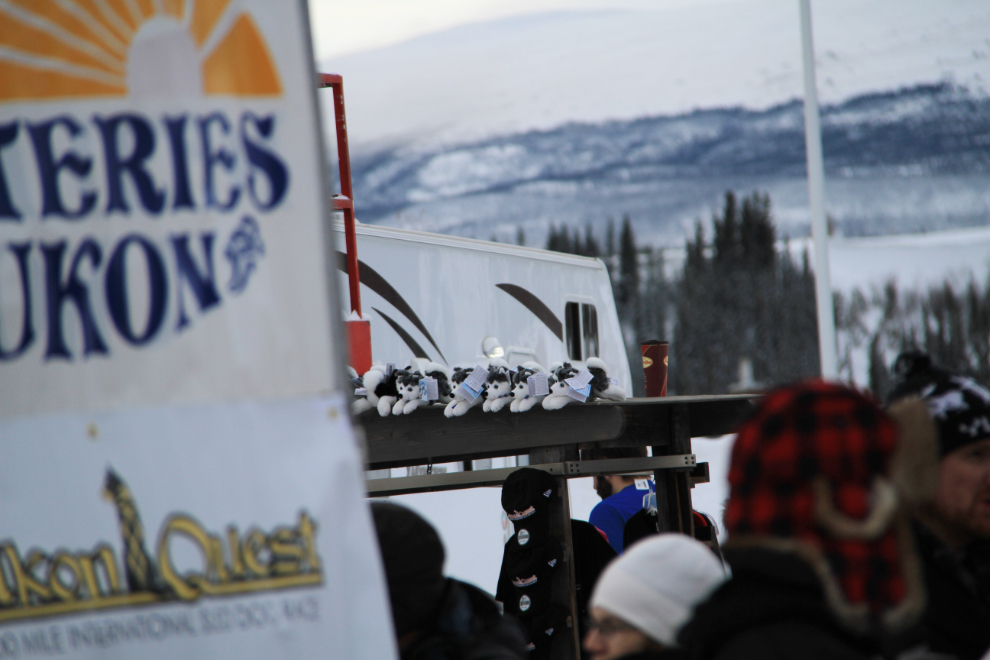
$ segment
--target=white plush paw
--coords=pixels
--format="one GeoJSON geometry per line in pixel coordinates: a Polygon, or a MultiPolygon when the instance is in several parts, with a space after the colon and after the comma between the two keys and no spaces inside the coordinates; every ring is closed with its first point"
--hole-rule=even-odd
{"type": "Polygon", "coordinates": [[[455,403],[452,409],[452,416],[463,416],[470,409],[471,405],[466,400],[462,400],[455,403]]]}
{"type": "Polygon", "coordinates": [[[379,414],[383,417],[388,416],[392,411],[392,407],[396,401],[396,397],[386,396],[380,398],[377,406],[379,414]]]}
{"type": "Polygon", "coordinates": [[[518,412],[525,412],[531,409],[537,405],[542,403],[546,396],[541,396],[539,397],[529,397],[521,401],[518,407],[518,412]]]}
{"type": "Polygon", "coordinates": [[[510,412],[518,412],[519,404],[524,400],[522,399],[513,399],[510,404],[510,412]]]}
{"type": "Polygon", "coordinates": [[[543,408],[547,410],[555,410],[563,408],[572,401],[571,397],[565,395],[563,396],[547,396],[543,402],[543,408]]]}
{"type": "Polygon", "coordinates": [[[607,389],[602,392],[596,393],[597,398],[612,401],[626,401],[626,392],[619,387],[611,384],[607,389]]]}
{"type": "Polygon", "coordinates": [[[403,414],[409,414],[418,408],[422,401],[419,399],[416,399],[406,402],[403,408],[403,414]]]}
{"type": "Polygon", "coordinates": [[[373,408],[371,404],[366,398],[361,398],[353,401],[352,406],[352,414],[359,415],[364,412],[373,408]]]}
{"type": "Polygon", "coordinates": [[[444,412],[445,417],[449,417],[453,416],[453,410],[459,400],[455,399],[448,403],[445,407],[444,412]]]}
{"type": "Polygon", "coordinates": [[[483,412],[487,412],[491,411],[491,408],[493,404],[493,401],[491,400],[486,399],[483,404],[483,412]]]}
{"type": "Polygon", "coordinates": [[[492,401],[489,408],[489,412],[498,412],[508,404],[512,400],[508,397],[502,397],[492,401]]]}

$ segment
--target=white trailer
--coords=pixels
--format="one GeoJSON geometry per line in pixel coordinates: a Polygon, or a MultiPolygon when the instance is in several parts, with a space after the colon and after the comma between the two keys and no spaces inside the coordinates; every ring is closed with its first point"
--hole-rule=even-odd
{"type": "MultiPolygon", "coordinates": [[[[464,238],[356,223],[363,316],[371,319],[372,352],[373,362],[404,364],[414,357],[424,357],[449,367],[472,366],[493,357],[503,357],[512,367],[532,359],[545,367],[558,360],[583,365],[588,357],[600,357],[630,397],[632,393],[631,376],[606,266],[600,259],[464,238]]],[[[341,290],[347,291],[346,256],[338,249],[341,290]]],[[[334,222],[338,245],[343,247],[343,222],[334,222]]]]}

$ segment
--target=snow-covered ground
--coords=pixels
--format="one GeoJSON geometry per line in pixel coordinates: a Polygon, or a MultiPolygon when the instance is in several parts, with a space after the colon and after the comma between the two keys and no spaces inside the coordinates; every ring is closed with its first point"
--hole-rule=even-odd
{"type": "MultiPolygon", "coordinates": [[[[833,237],[829,243],[830,278],[833,290],[846,294],[857,288],[868,294],[872,286],[881,287],[892,279],[899,287],[916,289],[939,285],[947,280],[954,285],[966,283],[971,275],[980,283],[986,283],[990,274],[990,226],[931,232],[869,237],[833,237]]],[[[685,253],[683,247],[663,249],[665,272],[669,278],[676,277],[683,267],[685,253]]],[[[790,239],[788,246],[793,257],[799,264],[806,251],[814,269],[814,252],[810,238],[790,239]]],[[[783,249],[783,242],[778,242],[778,249],[783,249]]]]}
{"type": "Polygon", "coordinates": [[[990,273],[990,227],[976,227],[940,232],[859,238],[836,238],[830,242],[831,279],[834,290],[849,291],[856,287],[867,289],[875,284],[879,286],[892,279],[900,286],[912,288],[934,286],[946,280],[955,283],[964,283],[971,273],[978,282],[985,283],[990,273]]]}

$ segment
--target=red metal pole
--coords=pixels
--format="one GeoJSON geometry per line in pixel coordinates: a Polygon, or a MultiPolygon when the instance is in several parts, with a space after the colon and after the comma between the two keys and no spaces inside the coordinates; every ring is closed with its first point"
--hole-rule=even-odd
{"type": "Polygon", "coordinates": [[[320,87],[331,87],[333,96],[341,189],[341,195],[334,198],[334,209],[343,212],[350,302],[351,310],[357,313],[359,319],[347,322],[350,363],[359,373],[365,373],[372,365],[370,323],[364,319],[361,311],[359,265],[357,252],[352,183],[342,77],[334,74],[319,74],[320,87]]]}
{"type": "Polygon", "coordinates": [[[352,180],[349,153],[342,76],[333,74],[320,74],[321,83],[332,88],[335,116],[335,122],[341,189],[341,198],[335,199],[335,208],[343,212],[351,310],[361,315],[360,286],[353,202],[352,180]]]}

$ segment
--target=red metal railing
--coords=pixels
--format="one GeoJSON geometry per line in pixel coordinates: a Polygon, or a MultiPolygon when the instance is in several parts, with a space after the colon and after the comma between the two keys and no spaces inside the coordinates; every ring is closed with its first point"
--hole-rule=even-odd
{"type": "Polygon", "coordinates": [[[351,311],[356,313],[360,320],[351,320],[347,324],[351,366],[361,374],[371,368],[371,352],[370,323],[364,320],[361,308],[359,266],[355,228],[354,204],[342,76],[334,74],[318,74],[320,88],[331,88],[333,96],[341,193],[333,198],[334,210],[342,211],[344,219],[345,239],[350,305],[351,311]]]}
{"type": "Polygon", "coordinates": [[[345,231],[345,240],[348,269],[349,291],[351,310],[361,316],[360,287],[355,227],[352,183],[342,76],[334,74],[318,74],[321,88],[332,88],[341,190],[341,196],[334,196],[334,209],[343,212],[345,231]]]}

